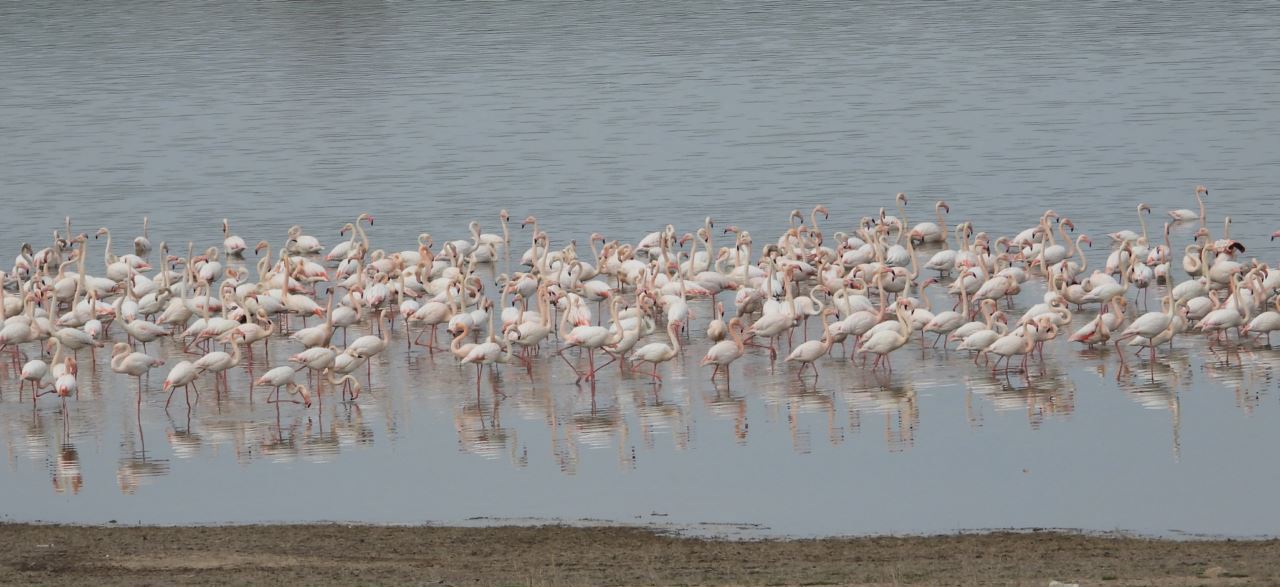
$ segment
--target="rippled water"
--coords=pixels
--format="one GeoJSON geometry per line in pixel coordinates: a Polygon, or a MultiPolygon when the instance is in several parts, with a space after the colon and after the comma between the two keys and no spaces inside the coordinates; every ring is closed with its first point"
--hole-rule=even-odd
{"type": "MultiPolygon", "coordinates": [[[[150,214],[154,241],[216,243],[223,216],[245,239],[279,241],[294,222],[332,245],[339,227],[363,210],[376,214],[375,245],[406,249],[420,231],[456,239],[472,217],[494,230],[499,207],[537,216],[559,245],[595,231],[630,241],[671,221],[690,231],[705,214],[764,235],[778,234],[792,208],[832,207],[828,230],[848,229],[905,190],[914,220],[938,197],[994,235],[1020,230],[1051,206],[1092,235],[1135,226],[1133,207],[1193,208],[1192,186],[1208,184],[1213,227],[1227,213],[1252,254],[1273,261],[1280,250],[1264,238],[1279,226],[1280,149],[1272,130],[1280,125],[1280,9],[1212,3],[746,3],[140,2],[111,6],[58,1],[0,5],[0,207],[0,246],[14,254],[20,242],[44,243],[69,213],[80,231],[104,225],[131,237],[150,214]]],[[[574,388],[563,365],[545,361],[530,380],[513,368],[475,392],[474,373],[418,349],[406,352],[398,332],[393,351],[372,369],[372,386],[356,405],[326,402],[310,412],[249,400],[247,371],[233,374],[230,393],[204,393],[193,411],[164,411],[159,374],[151,378],[138,425],[130,379],[82,369],[82,394],[64,421],[56,402],[18,402],[12,374],[0,386],[0,444],[7,456],[0,511],[12,519],[174,522],[334,519],[459,522],[475,516],[762,524],[782,534],[831,534],[1033,525],[1238,534],[1276,533],[1280,515],[1269,503],[1280,484],[1271,449],[1280,442],[1274,351],[1247,347],[1227,365],[1207,355],[1201,338],[1182,338],[1165,363],[1117,374],[1117,357],[1056,344],[1031,379],[991,378],[960,355],[903,350],[892,375],[878,375],[830,358],[815,386],[754,356],[736,366],[732,389],[713,387],[696,364],[700,343],[671,365],[664,387],[613,372],[595,390],[574,388]]],[[[295,349],[276,340],[270,354],[277,360],[295,349]]],[[[1024,309],[1039,297],[1033,286],[1019,300],[1024,309]]],[[[529,233],[516,230],[514,249],[525,249],[529,233]]]]}

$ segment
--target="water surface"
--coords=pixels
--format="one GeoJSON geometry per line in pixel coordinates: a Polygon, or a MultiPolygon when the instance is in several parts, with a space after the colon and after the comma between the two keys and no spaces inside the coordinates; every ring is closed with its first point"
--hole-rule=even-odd
{"type": "MultiPolygon", "coordinates": [[[[1212,3],[1084,3],[722,2],[362,3],[324,2],[126,3],[109,9],[71,1],[0,6],[0,203],[8,212],[0,247],[43,243],[69,213],[78,231],[104,225],[131,239],[149,214],[155,242],[216,244],[223,216],[242,237],[280,243],[295,222],[331,245],[341,224],[363,211],[373,212],[375,246],[408,249],[419,232],[458,239],[472,217],[494,231],[498,208],[537,216],[559,245],[597,232],[631,241],[669,222],[692,231],[706,214],[771,237],[785,227],[788,210],[824,203],[833,209],[826,230],[848,230],[905,190],[912,220],[930,215],[932,200],[946,197],[956,214],[997,235],[1021,230],[1051,206],[1093,236],[1136,225],[1134,205],[1146,200],[1158,211],[1193,206],[1192,186],[1208,184],[1214,233],[1225,214],[1259,259],[1277,258],[1267,234],[1279,227],[1280,148],[1271,129],[1280,125],[1280,9],[1212,3]]],[[[419,348],[407,353],[398,332],[393,352],[372,369],[372,386],[355,406],[332,401],[310,412],[249,401],[247,372],[233,375],[230,394],[203,394],[195,409],[164,412],[160,372],[150,380],[138,427],[131,381],[99,368],[64,421],[56,402],[19,402],[11,375],[0,386],[0,445],[7,455],[1,511],[11,519],[180,523],[277,520],[464,521],[474,516],[762,524],[781,534],[828,534],[1040,526],[1273,535],[1280,516],[1268,501],[1280,484],[1270,449],[1280,442],[1273,350],[1246,347],[1228,366],[1206,352],[1201,338],[1182,338],[1164,363],[1117,375],[1117,357],[1056,344],[1031,379],[991,377],[959,355],[903,350],[891,376],[828,359],[815,386],[755,355],[735,367],[733,388],[713,387],[695,363],[705,347],[694,343],[658,390],[634,376],[611,374],[594,391],[573,386],[562,364],[540,363],[532,382],[513,368],[475,393],[474,374],[419,348]]],[[[295,348],[276,340],[270,355],[277,361],[295,348]]],[[[1029,287],[1019,306],[1036,302],[1041,290],[1029,287]]],[[[516,231],[518,253],[530,234],[516,231]]]]}

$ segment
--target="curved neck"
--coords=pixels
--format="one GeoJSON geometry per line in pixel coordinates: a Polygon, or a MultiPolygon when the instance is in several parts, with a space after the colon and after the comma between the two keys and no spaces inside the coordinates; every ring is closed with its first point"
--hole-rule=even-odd
{"type": "Polygon", "coordinates": [[[105,230],[106,237],[106,241],[104,251],[104,263],[109,266],[112,262],[111,245],[112,247],[112,236],[109,230],[105,230]]]}
{"type": "Polygon", "coordinates": [[[50,364],[51,365],[55,365],[59,364],[62,360],[63,348],[61,341],[56,338],[51,338],[52,343],[55,345],[56,349],[55,353],[50,364]]]}
{"type": "Polygon", "coordinates": [[[931,303],[927,295],[926,289],[932,283],[928,281],[921,285],[918,291],[919,296],[924,306],[924,309],[931,311],[931,303]]]}
{"type": "Polygon", "coordinates": [[[822,313],[824,323],[823,342],[823,347],[825,351],[829,351],[834,343],[834,338],[831,331],[832,322],[831,319],[831,315],[828,311],[822,313]]]}

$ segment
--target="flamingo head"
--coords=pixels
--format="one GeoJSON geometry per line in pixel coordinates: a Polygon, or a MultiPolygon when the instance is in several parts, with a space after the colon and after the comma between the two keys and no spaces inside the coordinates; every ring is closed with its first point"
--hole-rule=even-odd
{"type": "Polygon", "coordinates": [[[1148,204],[1144,203],[1140,203],[1136,209],[1140,212],[1145,212],[1150,214],[1152,210],[1148,204]]]}
{"type": "Polygon", "coordinates": [[[531,225],[536,224],[536,219],[534,215],[529,215],[523,220],[521,224],[521,228],[525,228],[527,225],[531,225]]]}
{"type": "Polygon", "coordinates": [[[823,215],[824,219],[829,219],[829,211],[827,207],[823,205],[818,205],[820,206],[815,207],[814,211],[823,215]]]}
{"type": "Polygon", "coordinates": [[[1195,193],[1204,196],[1208,196],[1209,192],[1207,188],[1203,185],[1197,185],[1195,189],[1195,193]]]}
{"type": "Polygon", "coordinates": [[[1081,241],[1085,243],[1091,248],[1092,248],[1093,242],[1091,238],[1086,235],[1084,235],[1081,240],[1081,241]]]}
{"type": "Polygon", "coordinates": [[[104,235],[109,233],[108,229],[105,227],[101,227],[95,234],[95,239],[96,239],[104,235]]]}
{"type": "Polygon", "coordinates": [[[951,209],[948,203],[944,201],[939,201],[935,207],[942,209],[948,214],[950,213],[951,209]]]}
{"type": "Polygon", "coordinates": [[[1273,241],[1277,238],[1280,237],[1280,230],[1273,232],[1270,236],[1270,240],[1273,241]]]}

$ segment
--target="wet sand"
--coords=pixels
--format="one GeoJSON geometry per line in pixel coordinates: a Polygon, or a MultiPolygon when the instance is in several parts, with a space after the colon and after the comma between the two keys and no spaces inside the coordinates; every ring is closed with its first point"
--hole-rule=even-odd
{"type": "Polygon", "coordinates": [[[638,527],[404,527],[331,525],[273,525],[186,527],[94,527],[54,525],[0,524],[0,583],[32,585],[87,584],[106,585],[236,584],[593,585],[1049,585],[1051,581],[1089,585],[1261,585],[1280,583],[1280,540],[1164,540],[1051,531],[1005,532],[919,537],[874,537],[789,540],[735,540],[680,537],[638,527]]]}

